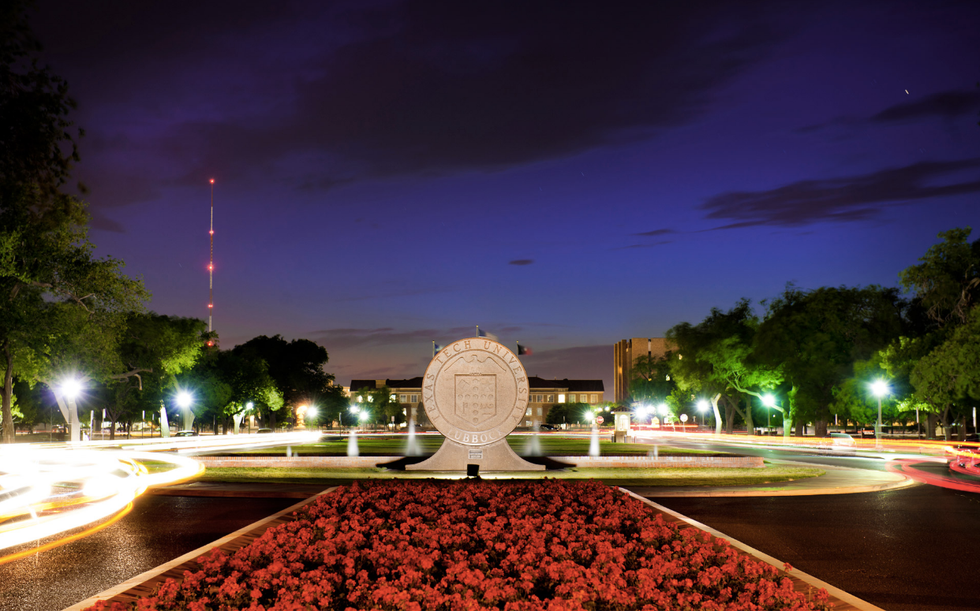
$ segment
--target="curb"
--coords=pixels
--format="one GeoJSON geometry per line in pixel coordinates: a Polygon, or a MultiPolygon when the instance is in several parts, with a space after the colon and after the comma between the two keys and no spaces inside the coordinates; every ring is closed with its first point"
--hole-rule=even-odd
{"type": "Polygon", "coordinates": [[[798,591],[806,591],[799,588],[800,583],[817,588],[822,588],[830,595],[835,611],[847,611],[851,609],[862,611],[885,611],[883,609],[848,593],[804,572],[794,568],[791,573],[784,569],[785,564],[773,557],[732,538],[709,526],[691,519],[666,507],[660,505],[625,488],[619,488],[626,494],[633,497],[656,510],[679,521],[729,542],[732,546],[764,563],[769,564],[796,583],[798,591]]]}

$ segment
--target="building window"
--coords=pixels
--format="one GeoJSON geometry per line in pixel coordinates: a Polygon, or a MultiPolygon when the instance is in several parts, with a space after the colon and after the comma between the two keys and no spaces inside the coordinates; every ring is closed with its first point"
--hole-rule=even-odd
{"type": "Polygon", "coordinates": [[[528,407],[526,411],[526,415],[529,416],[532,414],[532,408],[528,407]]]}
{"type": "Polygon", "coordinates": [[[360,403],[364,402],[363,401],[363,396],[358,396],[357,398],[357,402],[360,403]]]}
{"type": "Polygon", "coordinates": [[[525,426],[531,426],[531,422],[530,420],[526,420],[525,422],[525,426]]]}
{"type": "Polygon", "coordinates": [[[558,397],[558,403],[565,403],[565,395],[563,394],[559,394],[558,397]]]}
{"type": "Polygon", "coordinates": [[[542,407],[538,407],[537,410],[537,414],[538,416],[542,416],[543,414],[543,409],[542,407]]]}
{"type": "Polygon", "coordinates": [[[551,394],[547,395],[547,402],[549,403],[553,403],[554,401],[554,395],[549,395],[551,394]]]}
{"type": "Polygon", "coordinates": [[[418,401],[418,395],[413,394],[413,395],[410,396],[410,402],[413,403],[417,403],[418,401]]]}
{"type": "Polygon", "coordinates": [[[395,402],[398,400],[396,394],[391,394],[389,399],[391,402],[395,402]]]}
{"type": "Polygon", "coordinates": [[[577,395],[575,394],[570,394],[569,397],[569,401],[570,403],[574,403],[577,402],[577,395]]]}
{"type": "Polygon", "coordinates": [[[407,397],[405,394],[401,394],[400,396],[399,394],[399,402],[404,403],[407,401],[407,397]]]}
{"type": "Polygon", "coordinates": [[[590,397],[590,402],[594,404],[595,403],[597,403],[597,394],[591,394],[590,397]]]}

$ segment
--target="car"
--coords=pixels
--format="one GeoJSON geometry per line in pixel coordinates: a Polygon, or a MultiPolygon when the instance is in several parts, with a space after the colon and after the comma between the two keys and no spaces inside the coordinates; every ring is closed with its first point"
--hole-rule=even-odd
{"type": "Polygon", "coordinates": [[[186,437],[197,436],[200,434],[196,431],[192,430],[180,430],[173,434],[174,437],[186,437]]]}
{"type": "Polygon", "coordinates": [[[853,447],[857,444],[854,439],[850,434],[836,432],[830,434],[832,446],[839,447],[853,447]]]}
{"type": "Polygon", "coordinates": [[[876,437],[875,433],[875,429],[867,427],[859,430],[858,433],[861,438],[874,438],[876,437]]]}
{"type": "Polygon", "coordinates": [[[553,425],[545,423],[541,423],[538,428],[541,430],[553,431],[557,428],[553,425]]]}

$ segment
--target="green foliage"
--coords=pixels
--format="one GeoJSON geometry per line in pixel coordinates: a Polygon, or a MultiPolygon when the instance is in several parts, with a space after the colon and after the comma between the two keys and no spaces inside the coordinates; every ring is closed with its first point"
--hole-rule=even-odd
{"type": "Polygon", "coordinates": [[[904,302],[899,299],[896,290],[872,286],[864,288],[827,287],[805,292],[789,286],[781,296],[770,302],[767,316],[760,326],[754,342],[756,358],[774,368],[781,368],[786,382],[795,390],[791,407],[793,420],[800,422],[814,421],[819,435],[824,435],[839,386],[854,375],[854,361],[869,358],[901,334],[904,302]]]}
{"type": "Polygon", "coordinates": [[[659,403],[672,393],[677,384],[670,376],[671,371],[669,357],[656,357],[644,355],[637,358],[633,363],[632,372],[633,376],[629,386],[630,396],[634,402],[649,403],[659,403]]]}
{"type": "MultiPolygon", "coordinates": [[[[2,413],[5,423],[12,423],[13,374],[27,380],[53,377],[59,370],[83,364],[99,378],[113,368],[113,341],[120,326],[119,315],[131,310],[139,310],[148,296],[140,281],[123,276],[121,262],[110,258],[94,260],[87,236],[85,203],[59,190],[68,180],[72,163],[78,159],[76,143],[68,116],[75,103],[68,97],[66,83],[36,63],[39,45],[27,25],[24,2],[13,1],[0,8],[0,127],[3,143],[0,152],[0,262],[0,366],[4,371],[2,413]]],[[[13,427],[4,425],[3,441],[13,442],[13,427]]]]}
{"type": "Polygon", "coordinates": [[[884,366],[892,373],[911,382],[914,392],[907,402],[911,407],[927,405],[929,410],[941,416],[948,437],[950,417],[964,417],[966,410],[980,395],[976,387],[977,371],[976,346],[980,336],[978,332],[976,300],[980,295],[980,240],[969,243],[970,227],[949,230],[938,235],[943,241],[929,248],[918,265],[907,268],[900,275],[902,286],[916,295],[912,303],[924,311],[929,324],[909,325],[907,334],[891,344],[882,354],[884,366]]]}
{"type": "MultiPolygon", "coordinates": [[[[333,385],[334,377],[323,369],[329,359],[326,349],[307,339],[298,339],[288,342],[279,335],[271,337],[259,336],[233,349],[236,353],[262,359],[267,365],[269,375],[282,397],[284,404],[289,407],[291,412],[301,405],[315,405],[321,414],[329,419],[347,405],[341,388],[333,385]]],[[[390,416],[395,416],[397,422],[402,422],[401,406],[390,409],[391,413],[385,412],[386,422],[390,422],[390,416]]]]}
{"type": "Polygon", "coordinates": [[[918,361],[912,371],[910,378],[918,394],[932,405],[947,408],[957,403],[965,409],[967,404],[975,402],[980,396],[980,308],[974,307],[969,313],[965,324],[958,326],[949,338],[918,361]]]}
{"type": "MultiPolygon", "coordinates": [[[[684,322],[668,330],[667,336],[676,346],[676,358],[671,358],[671,371],[680,389],[710,399],[716,420],[716,427],[721,427],[719,401],[725,406],[728,432],[732,432],[736,412],[742,417],[749,429],[753,429],[753,415],[748,403],[743,401],[743,395],[759,396],[767,390],[777,387],[782,381],[783,375],[781,365],[754,357],[754,339],[760,324],[748,300],[742,299],[727,313],[714,307],[705,320],[695,326],[684,322]]],[[[689,405],[678,403],[676,408],[683,409],[689,405]]],[[[674,401],[678,402],[682,394],[675,394],[674,401]]]]}
{"type": "Polygon", "coordinates": [[[909,267],[900,273],[900,281],[903,288],[914,293],[926,309],[928,315],[940,328],[950,323],[961,324],[966,322],[968,312],[980,295],[980,240],[968,243],[971,227],[951,229],[938,235],[944,241],[929,248],[918,265],[909,267]]]}

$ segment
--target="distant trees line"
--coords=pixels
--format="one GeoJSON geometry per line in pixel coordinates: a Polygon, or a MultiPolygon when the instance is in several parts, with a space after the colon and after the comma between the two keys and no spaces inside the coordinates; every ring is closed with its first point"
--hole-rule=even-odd
{"type": "Polygon", "coordinates": [[[940,421],[947,440],[955,423],[961,440],[980,400],[980,308],[975,307],[980,296],[980,239],[969,243],[970,227],[947,230],[916,264],[899,273],[901,288],[840,286],[805,290],[789,284],[780,296],[761,302],[761,316],[745,298],[727,310],[714,308],[700,324],[680,323],[665,333],[673,348],[665,358],[640,357],[634,366],[630,390],[633,403],[667,403],[673,412],[690,411],[695,400],[709,400],[718,430],[732,431],[737,421],[754,432],[758,418],[771,408],[781,420],[786,434],[802,435],[805,423],[813,423],[816,435],[824,435],[834,418],[862,423],[875,422],[879,399],[871,393],[871,382],[880,379],[888,382],[891,392],[882,398],[883,420],[907,424],[923,417],[930,436],[940,421]],[[762,406],[765,397],[771,407],[762,406]]]}

